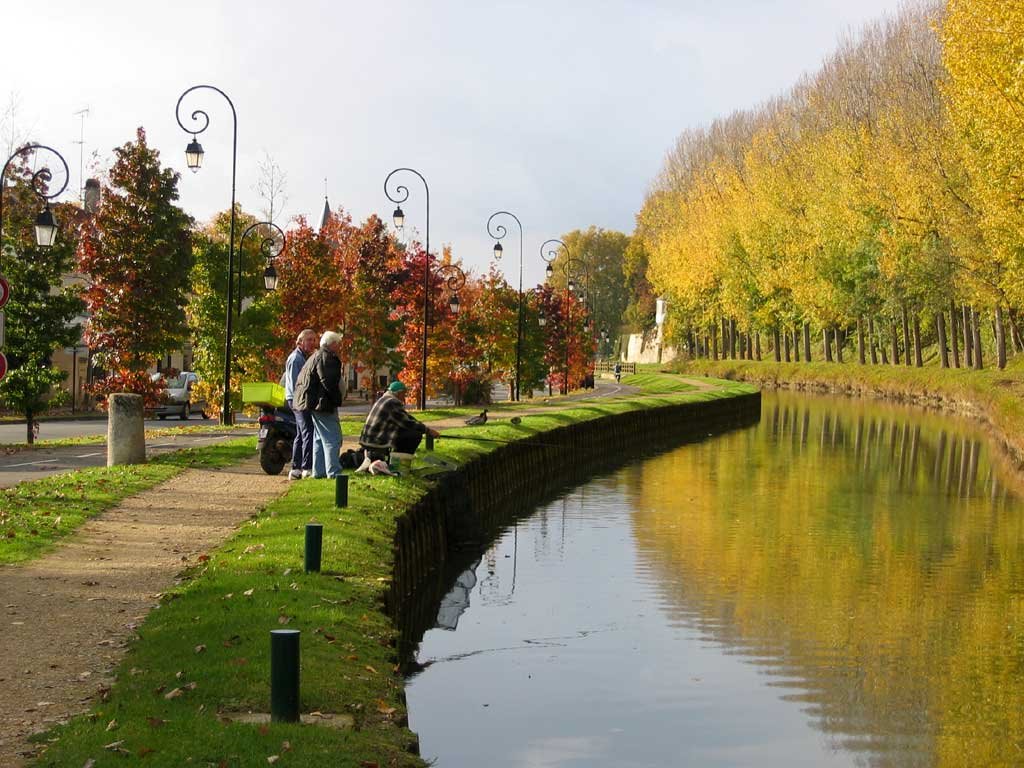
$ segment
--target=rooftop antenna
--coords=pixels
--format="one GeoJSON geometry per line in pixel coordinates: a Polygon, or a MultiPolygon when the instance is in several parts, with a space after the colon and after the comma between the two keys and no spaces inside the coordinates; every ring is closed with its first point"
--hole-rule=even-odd
{"type": "Polygon", "coordinates": [[[79,144],[80,150],[80,165],[79,170],[80,192],[80,201],[84,209],[85,206],[84,164],[84,121],[91,111],[88,105],[84,108],[73,113],[80,118],[80,139],[71,143],[79,144]]]}

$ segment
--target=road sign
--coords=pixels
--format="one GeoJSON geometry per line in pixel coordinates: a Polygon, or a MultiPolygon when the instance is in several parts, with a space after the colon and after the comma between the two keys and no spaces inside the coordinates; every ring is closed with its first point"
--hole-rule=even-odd
{"type": "MultiPolygon", "coordinates": [[[[0,275],[0,308],[4,307],[7,304],[10,297],[10,284],[4,276],[0,275]]],[[[1,342],[0,346],[2,346],[1,342]]]]}
{"type": "Polygon", "coordinates": [[[0,351],[0,379],[4,378],[6,374],[8,367],[7,359],[5,355],[0,351]]]}

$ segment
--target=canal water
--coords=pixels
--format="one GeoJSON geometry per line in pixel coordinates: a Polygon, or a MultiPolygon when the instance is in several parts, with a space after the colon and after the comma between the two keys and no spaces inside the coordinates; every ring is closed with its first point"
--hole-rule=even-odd
{"type": "Polygon", "coordinates": [[[592,767],[671,766],[1024,766],[1024,510],[1015,472],[972,423],[888,404],[766,392],[759,424],[646,458],[569,491],[510,527],[455,580],[415,656],[421,670],[408,681],[410,727],[420,735],[422,755],[442,766],[592,767]]]}

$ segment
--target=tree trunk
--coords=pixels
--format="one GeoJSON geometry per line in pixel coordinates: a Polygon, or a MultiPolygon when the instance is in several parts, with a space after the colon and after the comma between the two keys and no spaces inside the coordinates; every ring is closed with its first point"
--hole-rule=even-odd
{"type": "Polygon", "coordinates": [[[957,313],[954,301],[950,298],[950,324],[949,333],[952,344],[953,364],[956,368],[960,368],[960,359],[958,335],[957,313]]]}
{"type": "Polygon", "coordinates": [[[1005,332],[1003,318],[1003,313],[1001,305],[998,302],[995,307],[995,330],[997,357],[997,365],[1000,370],[1004,369],[1006,365],[1006,347],[1005,332]]]}
{"type": "Polygon", "coordinates": [[[967,304],[961,306],[964,346],[964,350],[965,364],[967,368],[973,367],[973,334],[972,319],[967,304]]]}
{"type": "Polygon", "coordinates": [[[844,340],[839,328],[835,327],[833,331],[835,341],[836,353],[836,361],[839,363],[843,363],[843,352],[844,340]]]}
{"type": "Polygon", "coordinates": [[[857,323],[858,345],[858,357],[860,365],[866,365],[865,342],[865,337],[863,325],[863,317],[858,317],[857,323]]]}
{"type": "Polygon", "coordinates": [[[718,340],[717,336],[718,332],[718,327],[717,322],[712,324],[712,341],[711,339],[712,347],[712,356],[713,360],[717,361],[719,359],[718,354],[718,340]]]}
{"type": "Polygon", "coordinates": [[[869,317],[869,323],[868,332],[869,338],[870,356],[872,365],[878,365],[878,359],[875,329],[873,317],[869,317]]]}
{"type": "Polygon", "coordinates": [[[976,309],[971,308],[971,321],[973,333],[974,365],[976,370],[983,370],[983,358],[979,316],[976,309]]]}
{"type": "Polygon", "coordinates": [[[774,326],[773,332],[774,358],[775,362],[781,362],[781,343],[780,332],[778,326],[774,326]]]}
{"type": "Polygon", "coordinates": [[[885,345],[880,343],[879,348],[883,365],[889,365],[889,361],[885,345]]]}
{"type": "Polygon", "coordinates": [[[910,355],[911,344],[910,337],[908,312],[905,304],[901,307],[903,342],[903,351],[905,364],[909,367],[912,363],[910,355]]]}
{"type": "Polygon", "coordinates": [[[26,429],[27,427],[26,441],[29,445],[34,444],[35,433],[34,426],[35,426],[34,413],[32,409],[28,409],[25,413],[26,419],[26,429]]]}
{"type": "Polygon", "coordinates": [[[729,321],[730,356],[731,359],[737,359],[737,344],[736,323],[734,318],[730,318],[729,321]]]}
{"type": "Polygon", "coordinates": [[[944,312],[940,311],[936,313],[936,324],[937,336],[941,366],[944,370],[949,368],[949,356],[947,348],[946,331],[944,316],[944,312]]]}
{"type": "Polygon", "coordinates": [[[822,329],[823,339],[823,349],[824,357],[826,362],[832,362],[832,355],[828,327],[822,329]]]}
{"type": "Polygon", "coordinates": [[[923,366],[921,345],[920,320],[919,316],[915,313],[913,320],[913,339],[915,359],[915,366],[919,368],[923,366]]]}
{"type": "Polygon", "coordinates": [[[810,326],[808,322],[804,322],[803,327],[804,355],[805,362],[812,362],[811,349],[810,326]]]}
{"type": "Polygon", "coordinates": [[[898,332],[896,320],[894,318],[891,323],[892,337],[892,364],[898,366],[900,362],[898,339],[898,332]]]}
{"type": "Polygon", "coordinates": [[[1016,354],[1024,351],[1024,339],[1022,339],[1021,332],[1018,323],[1018,312],[1011,306],[1008,310],[1008,316],[1014,352],[1016,354]]]}
{"type": "Polygon", "coordinates": [[[783,337],[784,347],[785,362],[790,364],[791,360],[791,340],[788,331],[784,331],[782,334],[783,337]]]}
{"type": "Polygon", "coordinates": [[[755,353],[757,362],[762,360],[760,332],[758,330],[755,334],[755,353]]]}
{"type": "MultiPolygon", "coordinates": [[[[799,331],[796,327],[792,329],[794,361],[798,363],[801,361],[800,342],[799,337],[799,331]]],[[[786,333],[789,333],[788,329],[786,333]]]]}

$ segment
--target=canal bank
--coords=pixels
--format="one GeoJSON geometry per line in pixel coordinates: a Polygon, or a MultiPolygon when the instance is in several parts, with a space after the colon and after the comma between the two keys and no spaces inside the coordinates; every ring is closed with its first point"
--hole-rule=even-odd
{"type": "Polygon", "coordinates": [[[1005,369],[942,369],[936,366],[920,368],[901,366],[858,365],[853,363],[780,363],[764,361],[724,360],[715,361],[695,360],[676,363],[673,369],[685,375],[704,375],[750,383],[762,389],[779,389],[885,399],[970,417],[980,422],[1018,468],[1024,465],[1024,356],[1011,359],[1005,369]]]}
{"type": "Polygon", "coordinates": [[[333,482],[296,482],[286,496],[260,511],[223,546],[200,557],[175,589],[154,597],[159,602],[142,623],[133,622],[134,639],[111,687],[94,691],[90,712],[42,736],[36,766],[123,765],[125,757],[145,758],[147,765],[247,766],[267,763],[294,766],[424,765],[415,754],[415,736],[407,729],[396,629],[384,609],[395,610],[428,571],[430,557],[467,533],[475,535],[501,520],[497,513],[481,523],[467,514],[469,497],[490,502],[527,496],[545,484],[535,479],[591,471],[603,456],[619,462],[638,446],[689,423],[691,440],[702,429],[753,413],[759,395],[742,385],[693,394],[573,403],[571,409],[521,417],[518,424],[500,415],[483,428],[455,430],[448,434],[461,440],[441,440],[430,462],[418,458],[412,475],[398,478],[357,476],[350,481],[348,508],[335,510],[333,482]],[[268,630],[285,627],[302,632],[302,711],[316,712],[329,727],[239,723],[239,717],[266,711],[268,705],[269,653],[268,630]],[[302,530],[311,520],[324,524],[324,573],[302,573],[302,530]],[[430,508],[445,511],[445,528],[422,525],[430,508]]]}
{"type": "Polygon", "coordinates": [[[1024,565],[1022,496],[991,459],[998,452],[976,422],[871,398],[764,392],[758,425],[728,431],[597,474],[541,503],[470,558],[416,652],[417,673],[407,684],[410,723],[425,756],[444,766],[584,765],[599,768],[627,765],[788,766],[851,768],[867,765],[1016,765],[1023,744],[1020,710],[1024,565]]]}

